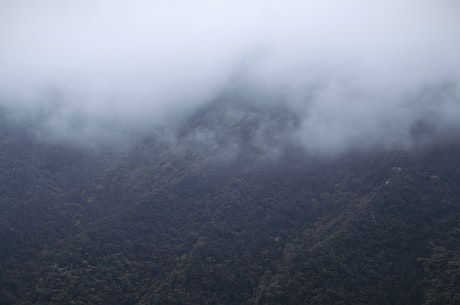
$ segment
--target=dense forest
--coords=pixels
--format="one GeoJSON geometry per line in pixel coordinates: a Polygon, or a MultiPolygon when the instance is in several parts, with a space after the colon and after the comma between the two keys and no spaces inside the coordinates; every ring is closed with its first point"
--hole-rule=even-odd
{"type": "MultiPolygon", "coordinates": [[[[27,304],[223,304],[402,304],[460,304],[460,139],[454,135],[402,149],[356,149],[332,155],[315,154],[290,142],[283,133],[296,123],[296,116],[281,109],[262,109],[241,105],[230,113],[224,106],[213,104],[189,116],[177,129],[173,142],[160,132],[149,135],[122,149],[82,147],[35,137],[32,127],[3,118],[0,127],[0,305],[27,304]]],[[[423,138],[423,130],[413,135],[423,138]]]]}

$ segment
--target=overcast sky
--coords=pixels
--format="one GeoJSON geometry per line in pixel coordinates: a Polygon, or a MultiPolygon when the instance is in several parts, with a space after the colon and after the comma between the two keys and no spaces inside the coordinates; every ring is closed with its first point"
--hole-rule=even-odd
{"type": "Polygon", "coordinates": [[[41,132],[55,137],[98,140],[102,137],[116,137],[120,130],[139,131],[148,127],[167,125],[169,120],[208,102],[236,80],[265,93],[283,96],[290,108],[303,118],[294,136],[307,146],[320,151],[341,150],[354,145],[372,146],[376,143],[399,145],[407,140],[411,130],[418,121],[425,120],[443,128],[459,128],[460,121],[460,2],[453,0],[394,0],[378,1],[350,0],[292,1],[255,1],[115,0],[0,0],[0,104],[15,112],[17,116],[45,117],[40,127],[41,132]]]}

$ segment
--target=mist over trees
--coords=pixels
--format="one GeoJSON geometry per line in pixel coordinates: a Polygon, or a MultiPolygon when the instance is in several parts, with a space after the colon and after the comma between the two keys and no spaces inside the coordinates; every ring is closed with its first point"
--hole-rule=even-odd
{"type": "MultiPolygon", "coordinates": [[[[458,137],[438,142],[413,151],[392,150],[367,152],[352,152],[332,157],[309,153],[300,146],[291,145],[288,149],[267,155],[266,150],[254,145],[254,126],[267,120],[283,126],[291,119],[280,117],[280,111],[245,117],[238,123],[221,119],[220,106],[191,117],[179,137],[184,140],[213,129],[216,145],[175,146],[163,141],[164,137],[146,139],[127,150],[89,150],[61,143],[45,143],[33,137],[26,128],[2,124],[0,159],[1,180],[0,215],[0,298],[3,304],[85,304],[104,303],[127,304],[372,304],[456,304],[460,295],[455,281],[460,277],[458,266],[458,219],[460,212],[458,137]],[[242,146],[232,150],[227,141],[219,141],[221,134],[242,146]]],[[[265,144],[271,139],[270,130],[264,129],[265,144]]]]}
{"type": "Polygon", "coordinates": [[[204,1],[180,1],[151,3],[143,0],[129,2],[100,0],[72,2],[68,1],[41,0],[33,2],[2,0],[0,20],[0,104],[22,120],[37,120],[34,129],[44,138],[77,143],[120,142],[161,129],[173,128],[190,114],[220,99],[229,92],[246,95],[245,102],[262,107],[284,107],[295,115],[298,121],[289,137],[315,152],[345,151],[350,148],[399,147],[410,146],[412,134],[422,125],[436,131],[434,137],[460,126],[459,72],[460,36],[458,32],[460,7],[455,1],[389,1],[371,4],[361,0],[308,2],[290,1],[227,1],[211,4],[204,1]]]}
{"type": "Polygon", "coordinates": [[[0,305],[63,304],[184,304],[197,305],[328,304],[427,305],[460,303],[460,158],[460,4],[451,0],[326,1],[210,1],[84,0],[1,0],[0,9],[0,305]]]}

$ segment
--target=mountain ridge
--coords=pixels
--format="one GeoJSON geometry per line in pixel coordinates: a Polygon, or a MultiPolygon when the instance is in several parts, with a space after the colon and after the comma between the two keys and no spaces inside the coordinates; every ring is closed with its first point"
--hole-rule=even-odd
{"type": "Polygon", "coordinates": [[[0,168],[3,174],[0,221],[1,251],[1,304],[371,304],[456,304],[459,299],[458,289],[450,280],[460,278],[459,258],[460,176],[458,155],[460,147],[456,138],[448,138],[408,150],[352,151],[339,155],[319,156],[294,145],[267,154],[256,145],[225,154],[229,144],[221,140],[202,146],[193,141],[195,129],[216,129],[224,140],[227,133],[243,145],[256,136],[260,122],[272,118],[254,112],[248,121],[242,113],[242,122],[254,122],[243,128],[232,119],[227,122],[213,117],[185,130],[182,139],[193,139],[183,145],[154,136],[125,151],[86,151],[70,145],[38,142],[26,130],[22,132],[14,126],[1,130],[0,168]]]}

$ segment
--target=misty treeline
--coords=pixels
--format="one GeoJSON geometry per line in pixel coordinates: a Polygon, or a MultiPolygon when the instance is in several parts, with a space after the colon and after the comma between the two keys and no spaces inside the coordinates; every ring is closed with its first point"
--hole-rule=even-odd
{"type": "MultiPolygon", "coordinates": [[[[312,154],[297,145],[269,156],[257,147],[248,146],[237,154],[216,153],[215,147],[189,146],[181,152],[174,146],[152,137],[126,150],[90,150],[60,143],[45,143],[35,138],[28,130],[2,123],[0,158],[1,186],[0,239],[1,303],[9,304],[305,304],[456,304],[460,298],[456,281],[460,276],[458,265],[458,219],[460,212],[458,141],[453,137],[411,151],[397,150],[346,153],[335,157],[312,154]]],[[[219,107],[191,119],[189,127],[183,130],[182,137],[186,139],[188,133],[208,126],[212,130],[219,130],[219,107]]],[[[249,131],[237,124],[227,126],[226,134],[236,134],[243,144],[249,131]]],[[[251,126],[262,123],[247,119],[251,126]]]]}
{"type": "Polygon", "coordinates": [[[57,145],[70,145],[80,150],[99,151],[126,151],[147,140],[154,139],[170,147],[174,153],[183,154],[200,149],[213,158],[231,158],[238,155],[256,151],[270,158],[275,158],[284,151],[292,149],[306,150],[312,155],[333,157],[352,152],[403,150],[414,150],[456,136],[460,127],[457,118],[460,103],[457,94],[458,88],[455,84],[444,83],[418,91],[409,97],[407,103],[397,103],[385,106],[388,110],[374,109],[373,103],[349,105],[345,101],[336,109],[329,108],[327,100],[317,100],[314,96],[323,94],[316,88],[309,89],[309,95],[298,105],[284,95],[270,94],[238,85],[225,90],[211,100],[194,109],[178,111],[160,123],[154,119],[144,121],[140,120],[134,126],[114,117],[97,121],[83,113],[73,113],[61,95],[51,98],[49,103],[41,104],[36,110],[18,109],[4,104],[0,109],[1,120],[12,129],[22,130],[39,142],[57,145]]]}
{"type": "Polygon", "coordinates": [[[1,0],[0,13],[0,305],[61,304],[346,304],[411,305],[460,304],[460,254],[460,176],[459,145],[460,115],[460,5],[450,0],[390,0],[377,3],[361,0],[287,1],[210,1],[84,0],[1,0]]]}
{"type": "MultiPolygon", "coordinates": [[[[437,137],[458,128],[460,120],[459,66],[460,40],[458,33],[460,7],[454,0],[388,1],[370,4],[363,0],[314,2],[284,1],[224,1],[212,4],[200,0],[189,3],[182,1],[151,3],[145,0],[135,0],[128,4],[121,0],[71,1],[41,0],[30,3],[25,0],[4,0],[0,6],[0,106],[28,125],[34,119],[33,128],[42,138],[88,146],[117,143],[121,145],[138,136],[173,129],[186,121],[188,116],[230,95],[243,95],[248,108],[254,107],[274,109],[280,108],[296,118],[288,130],[282,129],[282,135],[316,153],[342,152],[358,148],[406,148],[413,145],[414,134],[425,141],[426,136],[437,137]]],[[[213,134],[196,135],[198,139],[214,138],[213,134]]],[[[241,97],[230,100],[241,102],[241,97]]]]}

